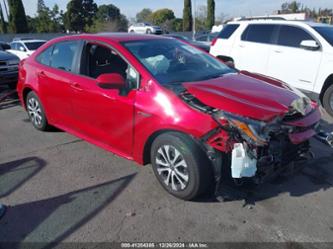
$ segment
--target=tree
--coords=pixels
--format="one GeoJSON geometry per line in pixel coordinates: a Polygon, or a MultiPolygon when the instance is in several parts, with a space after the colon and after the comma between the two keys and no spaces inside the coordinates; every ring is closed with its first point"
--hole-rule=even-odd
{"type": "Polygon", "coordinates": [[[166,9],[160,9],[156,11],[151,14],[151,20],[153,24],[158,25],[162,25],[167,21],[174,19],[175,19],[175,16],[173,11],[165,8],[166,9]]]}
{"type": "Polygon", "coordinates": [[[139,12],[136,14],[136,21],[139,22],[150,22],[151,20],[152,10],[148,8],[145,8],[143,9],[139,12]]]}
{"type": "Polygon", "coordinates": [[[300,3],[296,1],[291,1],[293,2],[286,2],[282,4],[280,13],[283,14],[296,13],[300,12],[301,3],[300,3]]]}
{"type": "Polygon", "coordinates": [[[215,1],[213,0],[207,0],[207,15],[206,26],[208,30],[212,30],[210,29],[214,26],[215,22],[215,1]]]}
{"type": "Polygon", "coordinates": [[[84,22],[85,18],[84,12],[82,4],[82,0],[70,0],[70,1],[67,5],[67,11],[65,15],[65,25],[66,29],[75,31],[76,32],[80,32],[84,30],[85,24],[84,22]]]}
{"type": "Polygon", "coordinates": [[[11,32],[16,33],[24,33],[28,32],[28,28],[26,16],[24,7],[22,1],[23,0],[8,0],[9,10],[9,24],[11,32]]]}
{"type": "Polygon", "coordinates": [[[37,14],[45,10],[46,8],[46,6],[44,0],[38,0],[37,5],[37,14]]]}
{"type": "Polygon", "coordinates": [[[113,21],[119,19],[121,15],[120,13],[120,9],[114,5],[112,4],[108,4],[110,5],[100,5],[98,8],[96,15],[96,19],[97,19],[100,21],[113,21]]]}
{"type": "Polygon", "coordinates": [[[93,2],[95,1],[93,0],[83,0],[82,3],[83,12],[84,18],[84,24],[89,27],[93,24],[93,20],[96,14],[97,10],[97,4],[93,2]]]}
{"type": "Polygon", "coordinates": [[[1,4],[0,5],[0,17],[1,27],[1,31],[2,33],[6,33],[8,32],[7,28],[7,24],[4,18],[3,12],[1,4]]]}
{"type": "Polygon", "coordinates": [[[191,0],[184,0],[183,18],[183,31],[192,31],[193,19],[192,15],[192,11],[191,0]]]}
{"type": "Polygon", "coordinates": [[[173,19],[172,22],[172,30],[176,32],[182,32],[183,30],[183,19],[179,18],[175,18],[177,19],[173,19]]]}

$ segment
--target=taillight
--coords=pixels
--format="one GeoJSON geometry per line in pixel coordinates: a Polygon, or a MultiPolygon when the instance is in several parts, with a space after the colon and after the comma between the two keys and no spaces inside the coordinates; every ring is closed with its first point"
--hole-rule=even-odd
{"type": "Polygon", "coordinates": [[[218,39],[219,38],[214,38],[212,41],[211,46],[214,46],[216,43],[218,39]]]}

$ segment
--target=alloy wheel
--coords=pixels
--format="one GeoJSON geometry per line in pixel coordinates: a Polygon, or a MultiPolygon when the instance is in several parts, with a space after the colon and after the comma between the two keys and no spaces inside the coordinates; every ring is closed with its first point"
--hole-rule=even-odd
{"type": "Polygon", "coordinates": [[[163,183],[169,188],[170,188],[174,191],[180,191],[184,190],[187,186],[189,181],[189,177],[188,168],[185,160],[182,154],[174,147],[170,145],[163,145],[158,149],[155,161],[157,167],[156,169],[160,178],[161,178],[163,183]]]}
{"type": "Polygon", "coordinates": [[[28,101],[27,107],[28,113],[32,122],[37,126],[40,127],[42,124],[43,119],[42,115],[42,111],[39,103],[37,99],[32,97],[28,101]]]}

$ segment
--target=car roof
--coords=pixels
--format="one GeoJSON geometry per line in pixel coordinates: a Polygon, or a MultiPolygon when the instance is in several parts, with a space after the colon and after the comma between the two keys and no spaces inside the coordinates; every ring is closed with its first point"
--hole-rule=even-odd
{"type": "Polygon", "coordinates": [[[309,26],[314,27],[327,26],[331,26],[331,25],[313,22],[314,21],[300,21],[294,20],[296,21],[286,20],[268,19],[261,19],[263,20],[258,19],[256,20],[247,20],[231,21],[226,24],[290,24],[298,26],[309,26]]]}
{"type": "Polygon", "coordinates": [[[53,41],[55,42],[67,40],[80,39],[88,39],[105,40],[109,40],[115,42],[119,42],[117,43],[128,41],[151,40],[162,39],[169,39],[171,38],[155,35],[142,34],[130,33],[113,33],[109,32],[111,33],[106,33],[88,34],[84,34],[69,36],[65,36],[57,38],[56,37],[53,41]]]}

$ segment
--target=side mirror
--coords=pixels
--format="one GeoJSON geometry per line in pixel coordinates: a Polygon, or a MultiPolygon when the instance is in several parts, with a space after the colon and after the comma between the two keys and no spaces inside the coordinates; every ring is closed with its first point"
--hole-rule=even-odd
{"type": "Polygon", "coordinates": [[[25,48],[21,46],[20,48],[19,46],[19,50],[23,52],[26,52],[26,49],[25,48]]]}
{"type": "Polygon", "coordinates": [[[300,47],[306,50],[310,50],[315,51],[319,49],[320,47],[318,43],[314,40],[304,40],[300,43],[300,47]]]}
{"type": "Polygon", "coordinates": [[[117,89],[119,90],[125,87],[126,83],[124,77],[121,75],[117,73],[112,73],[108,74],[100,74],[96,80],[99,87],[105,89],[117,89]]]}

